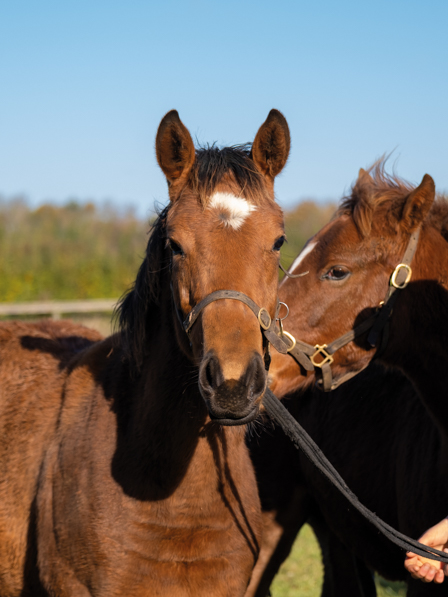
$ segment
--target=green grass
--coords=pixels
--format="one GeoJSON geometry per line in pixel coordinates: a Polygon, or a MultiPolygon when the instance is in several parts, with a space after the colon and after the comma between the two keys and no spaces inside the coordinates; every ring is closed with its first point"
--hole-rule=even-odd
{"type": "Polygon", "coordinates": [[[306,524],[302,529],[294,545],[289,558],[285,561],[280,570],[271,587],[271,592],[274,597],[291,597],[299,595],[302,597],[319,597],[321,592],[323,572],[319,547],[311,528],[306,524]]]}
{"type": "MultiPolygon", "coordinates": [[[[302,529],[294,545],[290,555],[281,568],[271,587],[272,597],[320,597],[323,578],[323,572],[319,546],[311,528],[306,524],[302,529]]],[[[391,583],[377,576],[376,581],[378,597],[405,597],[404,583],[391,583]]]]}

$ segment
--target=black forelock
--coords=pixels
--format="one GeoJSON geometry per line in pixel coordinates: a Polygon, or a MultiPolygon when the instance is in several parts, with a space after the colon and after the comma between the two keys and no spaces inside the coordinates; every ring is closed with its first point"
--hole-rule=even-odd
{"type": "Polygon", "coordinates": [[[266,197],[266,190],[263,176],[257,168],[251,157],[251,143],[220,148],[214,144],[201,147],[196,150],[196,158],[189,176],[189,181],[192,187],[199,195],[204,205],[216,189],[218,184],[222,182],[224,178],[230,174],[241,188],[244,196],[256,204],[260,202],[260,195],[266,197]]]}

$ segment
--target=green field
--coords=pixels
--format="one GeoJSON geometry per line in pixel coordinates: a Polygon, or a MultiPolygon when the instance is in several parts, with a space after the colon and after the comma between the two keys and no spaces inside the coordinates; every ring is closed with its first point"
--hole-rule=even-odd
{"type": "MultiPolygon", "coordinates": [[[[272,597],[320,597],[323,574],[319,546],[310,527],[306,524],[302,529],[295,543],[290,556],[285,562],[281,568],[271,587],[272,597]]],[[[405,597],[404,583],[390,583],[381,578],[376,578],[378,597],[405,597]]]]}

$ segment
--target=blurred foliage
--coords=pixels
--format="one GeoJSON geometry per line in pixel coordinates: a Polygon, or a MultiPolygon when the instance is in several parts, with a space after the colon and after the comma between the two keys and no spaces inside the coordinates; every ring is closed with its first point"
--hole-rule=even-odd
{"type": "Polygon", "coordinates": [[[110,206],[97,207],[91,203],[82,204],[71,200],[62,207],[46,204],[32,210],[22,198],[7,201],[0,199],[0,302],[10,302],[32,300],[61,299],[111,298],[120,296],[133,281],[145,251],[149,224],[138,219],[132,210],[121,213],[110,206]]]}
{"type": "MultiPolygon", "coordinates": [[[[61,206],[46,203],[36,209],[31,209],[23,198],[0,199],[0,302],[15,302],[33,300],[107,298],[119,297],[133,282],[146,248],[149,223],[138,218],[132,210],[121,212],[109,205],[99,207],[91,203],[82,203],[72,200],[61,206]]],[[[320,205],[307,200],[285,214],[288,241],[282,250],[282,263],[287,268],[308,238],[320,229],[330,218],[335,209],[334,205],[320,205]]]]}

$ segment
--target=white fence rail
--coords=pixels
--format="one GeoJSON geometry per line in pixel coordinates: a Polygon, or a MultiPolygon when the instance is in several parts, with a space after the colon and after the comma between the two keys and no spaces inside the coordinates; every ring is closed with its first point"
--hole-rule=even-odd
{"type": "Polygon", "coordinates": [[[118,299],[91,299],[89,300],[61,301],[44,301],[17,303],[0,303],[0,317],[11,317],[30,316],[34,315],[39,316],[43,316],[48,315],[55,319],[59,319],[64,315],[83,314],[112,313],[118,299]]]}

